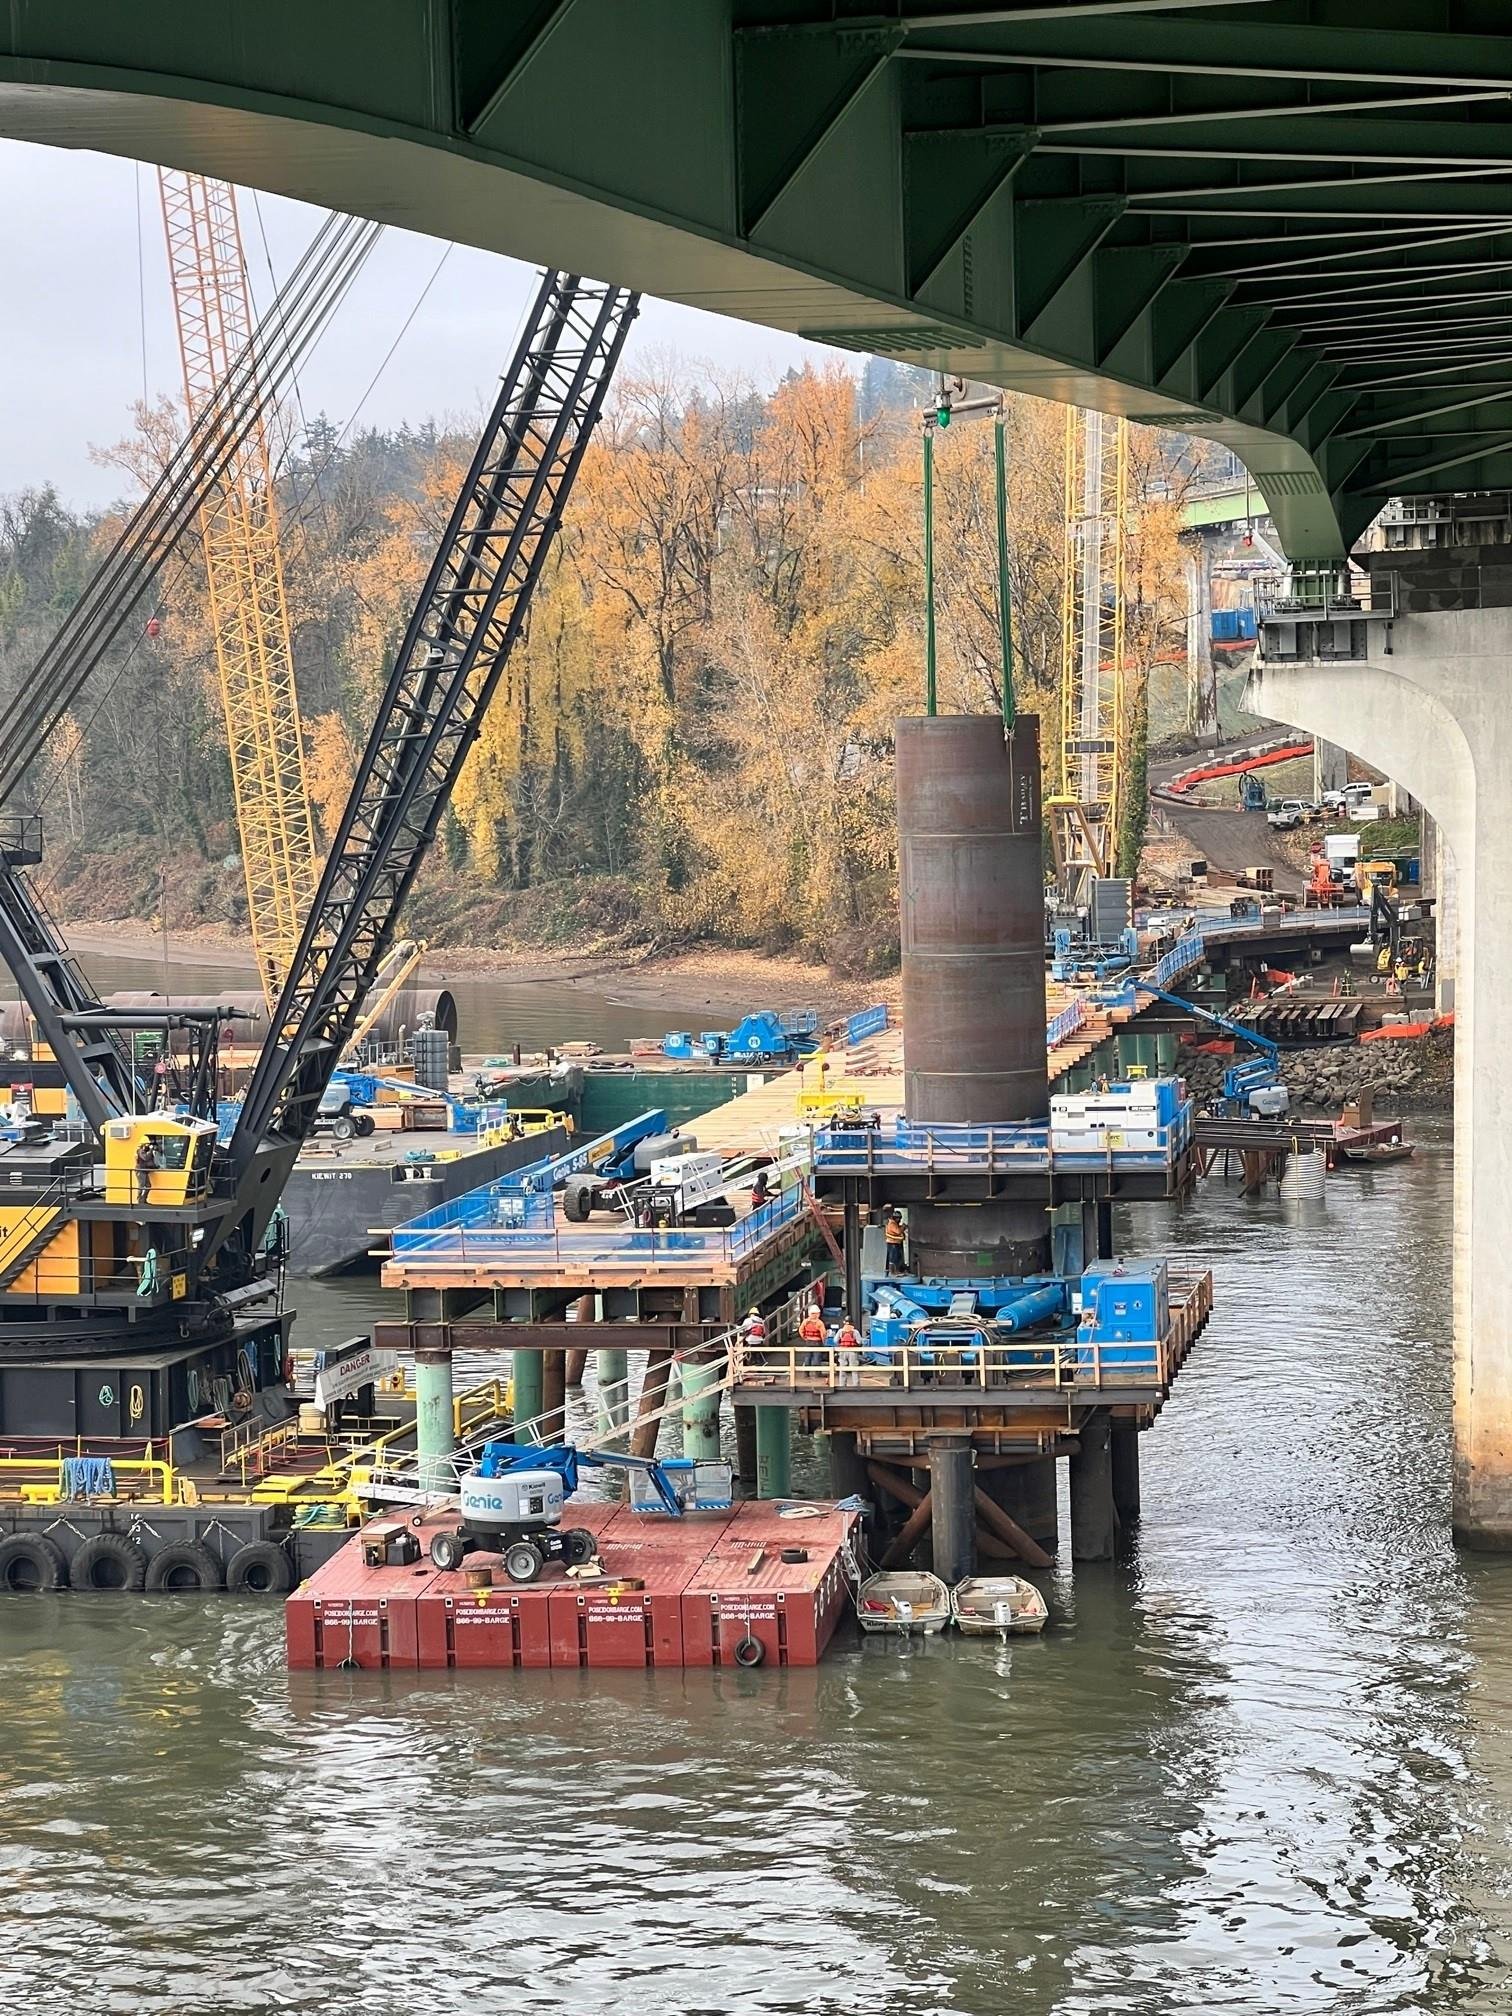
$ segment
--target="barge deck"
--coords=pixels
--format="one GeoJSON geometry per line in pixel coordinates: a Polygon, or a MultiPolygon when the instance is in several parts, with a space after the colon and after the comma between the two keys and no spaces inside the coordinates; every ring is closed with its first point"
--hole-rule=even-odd
{"type": "Polygon", "coordinates": [[[574,1580],[556,1563],[534,1585],[512,1585],[499,1566],[486,1586],[477,1586],[480,1556],[459,1572],[435,1569],[426,1554],[431,1533],[456,1519],[431,1513],[414,1521],[423,1559],[416,1566],[368,1566],[360,1534],[293,1594],[286,1605],[288,1663],[292,1669],[472,1670],[769,1666],[813,1667],[824,1654],[848,1606],[847,1563],[853,1551],[857,1513],[809,1501],[791,1518],[769,1501],[747,1502],[724,1513],[697,1513],[677,1520],[649,1518],[615,1502],[572,1500],[569,1523],[596,1533],[606,1574],[600,1581],[574,1580]]]}

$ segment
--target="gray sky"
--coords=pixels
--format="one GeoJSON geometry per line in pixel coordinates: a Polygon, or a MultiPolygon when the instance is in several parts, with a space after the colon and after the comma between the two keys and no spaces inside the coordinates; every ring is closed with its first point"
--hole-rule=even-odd
{"type": "MultiPolygon", "coordinates": [[[[71,506],[106,504],[121,492],[120,476],[92,464],[89,450],[123,438],[145,381],[149,394],[178,393],[180,382],[155,169],[113,157],[0,141],[0,246],[6,282],[0,294],[0,494],[52,481],[71,506]]],[[[362,408],[359,424],[388,425],[480,411],[488,401],[534,281],[533,268],[460,245],[452,251],[408,332],[362,408]]],[[[389,229],[301,377],[302,408],[345,425],[437,264],[443,242],[389,229]]],[[[837,354],[793,338],[670,304],[647,302],[631,335],[628,359],[668,350],[769,384],[792,363],[837,354]]],[[[281,198],[248,193],[241,202],[243,234],[259,303],[271,293],[263,240],[281,281],[318,225],[321,212],[281,198]]]]}

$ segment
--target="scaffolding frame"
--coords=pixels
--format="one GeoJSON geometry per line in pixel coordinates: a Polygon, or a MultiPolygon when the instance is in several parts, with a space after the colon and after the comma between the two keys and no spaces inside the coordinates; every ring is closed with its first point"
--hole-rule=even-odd
{"type": "Polygon", "coordinates": [[[1063,536],[1061,602],[1061,754],[1059,792],[1046,799],[1059,888],[1065,901],[1080,907],[1090,900],[1092,880],[1113,874],[1116,860],[1127,736],[1124,714],[1126,577],[1129,464],[1127,420],[1068,407],[1065,418],[1063,461],[1063,536]]]}

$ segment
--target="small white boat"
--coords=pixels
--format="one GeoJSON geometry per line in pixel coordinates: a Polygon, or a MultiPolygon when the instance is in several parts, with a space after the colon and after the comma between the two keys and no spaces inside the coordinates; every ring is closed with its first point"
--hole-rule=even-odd
{"type": "Polygon", "coordinates": [[[1010,1575],[966,1578],[950,1592],[951,1615],[958,1629],[969,1635],[1026,1635],[1041,1632],[1049,1616],[1044,1596],[1037,1587],[1022,1577],[1010,1575]]]}
{"type": "Polygon", "coordinates": [[[937,1576],[923,1571],[879,1571],[862,1582],[858,1599],[858,1615],[862,1630],[869,1633],[930,1634],[941,1632],[951,1619],[951,1603],[949,1587],[937,1576]]]}

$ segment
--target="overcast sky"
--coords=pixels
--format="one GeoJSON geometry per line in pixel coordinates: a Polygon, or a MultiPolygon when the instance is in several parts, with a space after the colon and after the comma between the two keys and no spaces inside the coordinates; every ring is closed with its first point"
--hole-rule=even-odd
{"type": "MultiPolygon", "coordinates": [[[[124,437],[145,382],[148,394],[179,393],[180,382],[155,169],[113,157],[0,140],[0,242],[5,280],[0,296],[0,495],[52,481],[71,506],[102,505],[120,493],[120,475],[92,464],[89,449],[124,437]]],[[[362,407],[359,425],[481,412],[488,402],[535,279],[534,270],[497,255],[459,246],[451,252],[404,338],[362,407]]],[[[438,263],[444,242],[389,229],[300,378],[302,408],[345,426],[438,263]]],[[[794,338],[660,302],[647,302],[631,335],[628,356],[668,350],[769,383],[802,357],[836,355],[794,338]]],[[[261,304],[270,294],[268,259],[281,282],[321,221],[316,209],[281,198],[247,193],[240,207],[254,290],[261,304]]]]}

